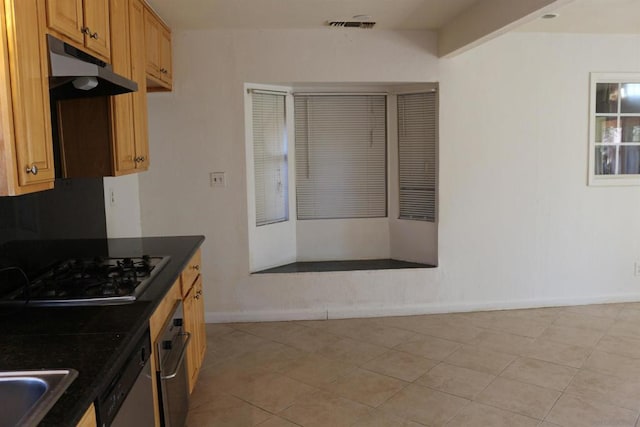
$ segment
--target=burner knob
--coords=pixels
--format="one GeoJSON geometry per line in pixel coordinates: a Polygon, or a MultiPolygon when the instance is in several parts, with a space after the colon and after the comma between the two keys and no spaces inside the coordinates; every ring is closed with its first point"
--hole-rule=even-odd
{"type": "Polygon", "coordinates": [[[173,325],[177,327],[182,327],[183,325],[183,320],[182,318],[178,318],[173,320],[173,325]]]}
{"type": "Polygon", "coordinates": [[[164,340],[162,344],[162,348],[165,350],[169,350],[172,349],[172,341],[168,340],[164,340]]]}

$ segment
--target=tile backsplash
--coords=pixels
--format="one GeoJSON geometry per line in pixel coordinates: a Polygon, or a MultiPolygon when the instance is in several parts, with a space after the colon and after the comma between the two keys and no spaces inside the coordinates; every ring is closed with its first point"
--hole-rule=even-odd
{"type": "Polygon", "coordinates": [[[103,178],[85,178],[81,179],[59,179],[55,181],[55,189],[22,196],[8,197],[0,197],[0,245],[10,240],[37,239],[91,238],[107,238],[106,226],[103,183],[103,178]]]}

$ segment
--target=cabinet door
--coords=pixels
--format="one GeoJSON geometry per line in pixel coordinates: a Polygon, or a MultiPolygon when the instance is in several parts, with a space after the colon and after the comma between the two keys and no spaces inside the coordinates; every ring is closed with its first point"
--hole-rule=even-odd
{"type": "Polygon", "coordinates": [[[183,297],[187,294],[193,286],[196,279],[200,273],[201,267],[201,249],[198,249],[182,272],[181,274],[182,290],[183,297]]]}
{"type": "MultiPolygon", "coordinates": [[[[133,94],[124,94],[111,97],[111,114],[113,118],[112,129],[113,141],[115,148],[113,152],[114,156],[115,170],[116,175],[127,173],[135,169],[134,159],[135,155],[133,121],[133,94]]],[[[110,0],[110,22],[111,44],[113,48],[112,63],[114,72],[129,78],[131,77],[131,69],[130,38],[129,7],[128,0],[110,0]]]]}
{"type": "Polygon", "coordinates": [[[191,337],[187,351],[187,365],[189,390],[190,394],[194,389],[199,369],[198,358],[198,351],[199,345],[197,342],[198,338],[196,317],[196,292],[195,288],[192,288],[183,301],[184,319],[184,330],[191,335],[191,337]]]}
{"type": "Polygon", "coordinates": [[[97,425],[97,420],[95,410],[95,408],[93,404],[91,404],[81,419],[76,426],[77,427],[96,427],[97,425]]]}
{"type": "Polygon", "coordinates": [[[204,301],[202,277],[199,277],[194,287],[196,294],[194,295],[195,301],[194,306],[195,318],[194,322],[195,332],[197,337],[196,341],[197,345],[196,350],[196,354],[198,367],[200,367],[203,363],[206,350],[206,333],[205,314],[204,301]]]}
{"type": "Polygon", "coordinates": [[[150,11],[145,8],[144,15],[144,24],[146,60],[146,73],[158,79],[161,78],[160,70],[161,66],[160,61],[160,25],[155,16],[150,11]]]}
{"type": "Polygon", "coordinates": [[[171,37],[171,33],[163,28],[160,34],[160,48],[161,80],[171,86],[172,80],[172,56],[171,37]]]}
{"type": "Polygon", "coordinates": [[[109,0],[84,0],[84,24],[87,29],[84,39],[85,46],[97,56],[109,62],[111,57],[110,33],[109,12],[109,0]]]}
{"type": "MultiPolygon", "coordinates": [[[[14,142],[16,149],[18,184],[22,186],[35,185],[54,182],[54,167],[48,79],[48,63],[45,33],[44,11],[37,8],[36,0],[5,0],[6,12],[11,15],[6,21],[14,24],[7,27],[8,50],[10,54],[9,69],[13,110],[14,142]]],[[[27,192],[23,189],[17,192],[27,192]]]]}
{"type": "Polygon", "coordinates": [[[56,31],[74,41],[81,44],[84,42],[84,36],[82,31],[83,25],[83,0],[46,0],[47,24],[49,28],[56,31]]]}
{"type": "Polygon", "coordinates": [[[184,298],[184,310],[185,330],[191,335],[191,339],[187,353],[188,382],[190,392],[192,392],[196,384],[199,371],[204,359],[206,347],[206,330],[204,314],[204,302],[202,290],[202,278],[200,275],[193,286],[184,298]]]}
{"type": "Polygon", "coordinates": [[[148,130],[147,111],[145,43],[145,27],[144,8],[140,0],[131,0],[130,9],[130,36],[131,58],[132,79],[138,83],[138,91],[132,94],[133,106],[133,124],[135,147],[135,156],[139,161],[135,163],[138,170],[146,170],[149,165],[148,130]]]}

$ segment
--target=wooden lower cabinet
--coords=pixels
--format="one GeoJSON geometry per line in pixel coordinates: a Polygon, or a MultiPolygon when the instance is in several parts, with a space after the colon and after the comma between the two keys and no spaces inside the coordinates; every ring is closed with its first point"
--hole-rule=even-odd
{"type": "MultiPolygon", "coordinates": [[[[159,336],[177,301],[183,300],[184,330],[192,335],[187,352],[188,387],[191,393],[195,386],[198,374],[204,358],[206,347],[206,335],[202,277],[198,274],[193,275],[194,270],[199,272],[200,260],[200,252],[199,249],[189,264],[156,309],[149,321],[152,345],[151,366],[152,372],[156,372],[157,364],[155,349],[159,336]],[[185,286],[185,279],[191,282],[185,286]],[[197,269],[191,268],[197,264],[197,269]]],[[[154,405],[156,426],[160,426],[160,415],[156,376],[152,375],[154,399],[154,405]]]]}
{"type": "Polygon", "coordinates": [[[183,298],[188,294],[190,289],[194,286],[196,280],[200,273],[201,265],[201,252],[202,251],[198,250],[191,259],[188,264],[181,273],[182,293],[183,298]]]}
{"type": "Polygon", "coordinates": [[[185,330],[191,334],[191,341],[187,353],[188,384],[191,393],[195,386],[199,372],[203,362],[206,349],[206,334],[204,312],[204,301],[202,289],[202,276],[198,277],[184,299],[184,314],[185,330]]]}
{"type": "Polygon", "coordinates": [[[76,427],[97,427],[97,420],[96,415],[95,408],[92,403],[81,419],[77,424],[76,427]]]}

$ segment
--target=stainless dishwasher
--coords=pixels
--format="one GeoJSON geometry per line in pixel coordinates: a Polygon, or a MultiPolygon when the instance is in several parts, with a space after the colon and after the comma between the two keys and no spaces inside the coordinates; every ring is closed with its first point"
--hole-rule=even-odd
{"type": "Polygon", "coordinates": [[[153,390],[150,363],[151,346],[149,330],[147,329],[130,354],[122,369],[96,401],[96,411],[98,419],[98,425],[102,427],[134,427],[153,426],[154,420],[153,390]]]}
{"type": "Polygon", "coordinates": [[[178,301],[174,307],[173,313],[164,326],[159,336],[157,343],[158,373],[158,393],[160,402],[161,422],[164,427],[181,427],[185,425],[189,401],[189,393],[187,381],[188,374],[185,357],[190,339],[190,334],[183,329],[183,309],[182,302],[178,301]]]}

